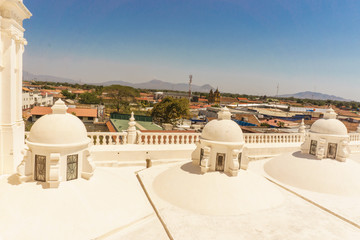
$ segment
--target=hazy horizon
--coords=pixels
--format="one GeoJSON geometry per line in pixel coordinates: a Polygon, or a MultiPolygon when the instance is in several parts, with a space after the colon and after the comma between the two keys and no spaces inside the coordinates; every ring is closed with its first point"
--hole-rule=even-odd
{"type": "Polygon", "coordinates": [[[187,83],[189,74],[193,74],[193,83],[197,85],[209,84],[225,92],[260,95],[275,95],[279,83],[279,95],[307,91],[314,91],[360,101],[359,88],[353,87],[359,84],[360,68],[359,52],[360,30],[357,23],[360,19],[360,1],[296,1],[204,0],[195,1],[157,0],[151,1],[131,0],[91,0],[87,1],[73,0],[39,0],[35,1],[23,0],[25,4],[33,14],[32,19],[24,21],[25,37],[28,41],[24,56],[24,70],[34,74],[49,75],[68,78],[88,83],[94,83],[118,80],[135,83],[145,82],[154,79],[175,83],[187,83]]]}

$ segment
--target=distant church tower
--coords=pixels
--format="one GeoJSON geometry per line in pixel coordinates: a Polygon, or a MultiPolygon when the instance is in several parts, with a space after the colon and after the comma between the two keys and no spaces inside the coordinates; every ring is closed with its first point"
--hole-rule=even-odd
{"type": "Polygon", "coordinates": [[[214,101],[214,94],[212,89],[211,88],[209,94],[208,98],[208,102],[210,103],[214,103],[215,99],[214,101]]]}
{"type": "Polygon", "coordinates": [[[21,152],[24,146],[24,124],[22,116],[22,73],[23,69],[22,64],[22,57],[24,50],[24,46],[27,43],[23,36],[25,30],[22,25],[23,20],[31,17],[31,13],[24,5],[22,0],[4,0],[0,2],[0,174],[9,174],[15,172],[15,168],[21,161],[21,152]]]}
{"type": "Polygon", "coordinates": [[[219,105],[220,103],[220,93],[218,89],[218,87],[214,93],[214,103],[219,105]]]}

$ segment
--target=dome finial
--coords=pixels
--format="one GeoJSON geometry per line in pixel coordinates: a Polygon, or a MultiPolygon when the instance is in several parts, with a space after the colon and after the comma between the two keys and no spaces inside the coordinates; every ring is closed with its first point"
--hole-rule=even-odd
{"type": "Polygon", "coordinates": [[[218,120],[231,120],[231,113],[227,107],[226,106],[222,108],[221,109],[219,113],[218,111],[218,120]]]}
{"type": "Polygon", "coordinates": [[[330,107],[325,113],[324,115],[324,119],[336,119],[337,115],[335,111],[330,107]]]}
{"type": "Polygon", "coordinates": [[[305,133],[305,129],[306,127],[305,126],[304,119],[302,119],[301,123],[298,130],[299,133],[305,133]]]}
{"type": "Polygon", "coordinates": [[[59,101],[58,99],[52,107],[51,107],[53,115],[54,114],[66,114],[67,112],[68,107],[65,104],[60,98],[59,101]]]}

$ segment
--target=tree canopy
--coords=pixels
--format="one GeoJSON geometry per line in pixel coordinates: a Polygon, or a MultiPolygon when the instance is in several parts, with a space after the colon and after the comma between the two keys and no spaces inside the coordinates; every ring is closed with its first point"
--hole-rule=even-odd
{"type": "Polygon", "coordinates": [[[83,104],[99,104],[101,101],[95,93],[85,92],[87,93],[80,94],[79,97],[79,102],[83,104]]]}
{"type": "Polygon", "coordinates": [[[128,106],[130,102],[134,101],[135,97],[137,97],[140,95],[138,90],[131,87],[118,85],[110,85],[112,86],[108,86],[103,89],[103,92],[106,93],[106,96],[109,100],[110,105],[111,105],[118,110],[116,111],[119,112],[121,108],[121,107],[128,106]]]}
{"type": "Polygon", "coordinates": [[[153,109],[151,115],[155,121],[162,124],[162,123],[166,123],[175,124],[178,119],[189,117],[190,113],[189,112],[189,103],[188,99],[183,98],[179,99],[175,99],[171,97],[166,97],[159,103],[155,104],[153,109]]]}
{"type": "Polygon", "coordinates": [[[70,99],[74,100],[76,98],[76,94],[72,93],[67,90],[62,90],[61,93],[66,99],[70,99]]]}

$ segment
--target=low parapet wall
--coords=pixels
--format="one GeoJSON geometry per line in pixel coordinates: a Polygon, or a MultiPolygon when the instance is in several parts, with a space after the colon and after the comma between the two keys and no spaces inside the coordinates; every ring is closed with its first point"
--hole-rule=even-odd
{"type": "MultiPolygon", "coordinates": [[[[200,137],[200,133],[179,131],[153,132],[146,132],[136,131],[136,140],[133,144],[129,144],[128,132],[89,132],[88,135],[92,140],[91,150],[93,158],[97,165],[106,166],[135,165],[146,165],[146,158],[150,158],[155,163],[190,160],[191,154],[195,149],[200,137]]],[[[245,146],[242,155],[243,160],[250,161],[272,157],[284,153],[298,151],[305,138],[305,134],[301,133],[244,133],[245,146]]],[[[352,153],[360,153],[360,133],[349,133],[350,141],[349,148],[352,153]]],[[[27,131],[26,137],[29,135],[27,131]]]]}
{"type": "Polygon", "coordinates": [[[149,145],[129,144],[126,145],[109,145],[105,146],[101,145],[96,145],[92,146],[90,150],[94,161],[97,166],[107,166],[112,167],[128,165],[139,165],[146,166],[146,159],[150,159],[153,164],[168,162],[183,161],[191,159],[191,154],[195,149],[196,145],[194,144],[163,145],[149,145]]]}

